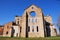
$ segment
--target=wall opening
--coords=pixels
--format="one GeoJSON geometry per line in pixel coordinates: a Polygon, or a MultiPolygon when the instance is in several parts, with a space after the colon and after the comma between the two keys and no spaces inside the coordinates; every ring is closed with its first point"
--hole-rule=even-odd
{"type": "Polygon", "coordinates": [[[12,29],[11,32],[11,37],[13,37],[14,36],[15,30],[12,26],[11,28],[12,29]]]}
{"type": "Polygon", "coordinates": [[[49,22],[46,22],[46,37],[52,36],[51,35],[50,24],[49,22]]]}
{"type": "Polygon", "coordinates": [[[17,21],[17,24],[19,24],[19,21],[17,21]]]}
{"type": "Polygon", "coordinates": [[[34,32],[34,26],[32,26],[32,32],[34,32]]]}
{"type": "Polygon", "coordinates": [[[8,32],[8,30],[6,33],[7,36],[8,32]]]}
{"type": "Polygon", "coordinates": [[[28,26],[28,32],[30,32],[30,26],[28,26]]]}
{"type": "Polygon", "coordinates": [[[39,30],[38,29],[38,25],[37,28],[37,33],[39,30]]]}
{"type": "Polygon", "coordinates": [[[36,15],[36,14],[33,10],[31,13],[30,11],[30,16],[33,17],[37,16],[36,15]]]}

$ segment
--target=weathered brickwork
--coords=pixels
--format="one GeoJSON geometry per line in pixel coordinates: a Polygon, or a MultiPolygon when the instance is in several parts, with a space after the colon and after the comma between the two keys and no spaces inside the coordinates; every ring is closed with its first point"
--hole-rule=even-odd
{"type": "MultiPolygon", "coordinates": [[[[48,37],[48,36],[56,36],[55,32],[56,33],[54,28],[53,28],[52,19],[51,16],[45,16],[43,15],[41,8],[39,8],[34,5],[32,5],[25,9],[23,15],[21,17],[17,16],[15,17],[14,22],[15,23],[13,27],[13,24],[12,23],[7,23],[7,24],[5,24],[5,26],[4,26],[4,33],[3,33],[3,36],[8,36],[11,37],[12,35],[11,35],[11,31],[12,30],[11,27],[15,28],[16,30],[18,29],[19,31],[18,31],[18,34],[15,35],[18,35],[19,37],[48,37]],[[34,13],[34,15],[31,15],[31,13],[34,13]],[[18,26],[19,28],[17,28],[18,26]],[[8,33],[6,33],[8,31],[8,33]],[[18,25],[16,26],[16,25],[18,25]],[[15,27],[14,26],[15,26],[15,27]],[[17,28],[17,29],[16,28],[17,28]]],[[[16,33],[16,32],[13,32],[12,34],[13,34],[14,37],[15,34],[13,34],[13,33],[16,33]]]]}

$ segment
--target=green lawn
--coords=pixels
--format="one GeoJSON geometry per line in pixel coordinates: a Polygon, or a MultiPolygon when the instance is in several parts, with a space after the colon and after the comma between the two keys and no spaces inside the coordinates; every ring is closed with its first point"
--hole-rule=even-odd
{"type": "Polygon", "coordinates": [[[60,40],[60,37],[52,37],[40,38],[24,38],[12,37],[13,38],[9,37],[0,37],[0,40],[60,40]]]}

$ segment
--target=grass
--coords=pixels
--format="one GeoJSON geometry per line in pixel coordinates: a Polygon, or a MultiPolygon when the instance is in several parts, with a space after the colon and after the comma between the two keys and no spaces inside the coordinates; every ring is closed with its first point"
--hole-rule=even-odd
{"type": "Polygon", "coordinates": [[[0,40],[60,40],[60,37],[51,37],[39,38],[26,38],[14,37],[0,37],[0,40]]]}

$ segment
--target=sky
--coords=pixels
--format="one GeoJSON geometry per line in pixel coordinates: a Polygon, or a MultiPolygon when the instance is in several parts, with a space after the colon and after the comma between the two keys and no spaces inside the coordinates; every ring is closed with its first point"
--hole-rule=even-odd
{"type": "Polygon", "coordinates": [[[54,24],[56,24],[58,16],[59,14],[60,16],[60,0],[0,0],[0,25],[4,25],[4,24],[9,22],[14,21],[14,17],[17,15],[20,16],[22,16],[22,15],[24,11],[24,9],[33,4],[42,9],[43,14],[46,16],[46,15],[50,15],[52,18],[53,25],[54,24]]]}

